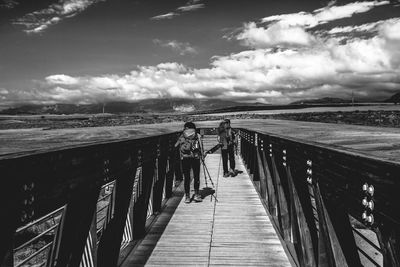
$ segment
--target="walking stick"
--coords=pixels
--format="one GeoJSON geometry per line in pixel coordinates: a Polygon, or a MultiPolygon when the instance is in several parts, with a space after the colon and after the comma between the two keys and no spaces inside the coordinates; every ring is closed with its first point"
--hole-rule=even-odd
{"type": "MultiPolygon", "coordinates": [[[[207,178],[209,179],[211,183],[213,188],[215,188],[213,181],[209,172],[208,168],[205,164],[204,159],[205,158],[201,157],[201,162],[203,166],[204,174],[205,175],[206,187],[209,188],[207,185],[207,178]],[[207,176],[208,174],[208,178],[207,176]]],[[[210,193],[211,197],[210,201],[212,201],[212,197],[214,197],[214,198],[218,203],[218,200],[214,194],[215,193],[215,189],[213,194],[211,194],[210,193]]]]}
{"type": "Polygon", "coordinates": [[[203,167],[207,173],[209,179],[211,183],[213,188],[215,187],[212,179],[207,166],[206,166],[203,158],[201,158],[201,159],[203,166],[203,167]]]}
{"type": "Polygon", "coordinates": [[[207,188],[208,188],[207,177],[206,172],[205,165],[203,162],[202,166],[203,164],[203,170],[204,176],[206,187],[207,188]]]}

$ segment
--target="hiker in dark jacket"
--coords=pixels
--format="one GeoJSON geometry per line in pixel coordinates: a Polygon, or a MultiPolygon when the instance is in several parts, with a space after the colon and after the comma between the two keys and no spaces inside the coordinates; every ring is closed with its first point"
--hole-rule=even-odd
{"type": "Polygon", "coordinates": [[[229,119],[225,119],[224,121],[220,123],[218,130],[218,135],[217,139],[219,144],[205,153],[208,154],[215,152],[219,148],[221,148],[221,152],[223,164],[224,177],[232,176],[232,177],[237,175],[237,171],[235,169],[235,150],[237,146],[237,135],[236,131],[231,128],[229,119]],[[229,159],[229,164],[230,170],[228,167],[228,161],[229,159]]]}
{"type": "Polygon", "coordinates": [[[181,161],[184,178],[185,198],[185,203],[190,203],[190,186],[191,180],[190,173],[193,169],[194,183],[194,187],[195,191],[194,200],[196,202],[201,202],[202,200],[201,196],[199,192],[200,180],[200,161],[202,156],[204,152],[201,140],[200,141],[201,136],[196,132],[196,128],[195,124],[191,122],[187,122],[184,126],[184,130],[182,134],[179,138],[174,147],[179,147],[181,161]]]}

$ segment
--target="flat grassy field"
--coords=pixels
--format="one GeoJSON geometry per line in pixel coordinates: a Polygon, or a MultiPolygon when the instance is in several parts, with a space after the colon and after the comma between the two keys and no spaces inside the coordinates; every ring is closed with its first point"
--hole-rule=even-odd
{"type": "MultiPolygon", "coordinates": [[[[281,120],[270,120],[247,119],[243,120],[232,120],[232,127],[242,127],[280,135],[303,140],[326,144],[366,154],[371,156],[394,161],[399,161],[400,157],[400,128],[378,127],[324,123],[281,120]]],[[[137,138],[182,130],[183,122],[171,122],[169,123],[149,124],[107,127],[94,127],[67,129],[62,129],[44,130],[40,128],[0,130],[0,155],[15,153],[23,153],[29,151],[37,151],[90,143],[117,140],[121,140],[129,138],[137,138]]],[[[197,123],[198,127],[217,127],[220,121],[202,121],[197,123]]]]}

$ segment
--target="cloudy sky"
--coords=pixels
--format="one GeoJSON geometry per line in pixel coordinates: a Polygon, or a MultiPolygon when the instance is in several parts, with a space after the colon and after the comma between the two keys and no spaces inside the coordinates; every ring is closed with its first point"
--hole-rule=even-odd
{"type": "Polygon", "coordinates": [[[283,0],[279,1],[255,0],[28,0],[0,0],[0,106],[9,106],[25,103],[92,103],[108,101],[135,101],[140,99],[170,97],[175,98],[216,98],[240,101],[279,104],[308,98],[333,97],[349,98],[352,93],[359,99],[381,99],[400,91],[400,0],[351,1],[283,0]]]}

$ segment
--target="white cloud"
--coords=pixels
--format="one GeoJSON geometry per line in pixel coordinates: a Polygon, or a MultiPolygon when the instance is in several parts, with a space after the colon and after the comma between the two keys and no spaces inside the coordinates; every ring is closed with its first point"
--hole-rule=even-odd
{"type": "Polygon", "coordinates": [[[154,20],[171,19],[179,14],[175,13],[176,12],[170,12],[168,13],[152,17],[151,19],[154,20]]]}
{"type": "MultiPolygon", "coordinates": [[[[349,98],[353,92],[358,97],[386,97],[400,90],[400,18],[394,18],[369,24],[315,31],[307,29],[310,24],[291,24],[275,22],[263,27],[250,22],[236,38],[251,47],[251,49],[225,56],[214,56],[207,68],[191,68],[175,62],[162,63],[155,66],[140,66],[126,74],[108,74],[100,76],[80,76],[74,77],[62,74],[48,76],[31,91],[20,91],[2,95],[9,102],[20,100],[30,100],[34,102],[54,102],[85,103],[121,100],[122,101],[131,101],[149,98],[174,97],[197,98],[216,98],[243,101],[256,101],[266,103],[285,103],[299,99],[331,96],[349,98]],[[354,35],[354,31],[364,31],[369,34],[358,38],[354,35]],[[344,38],[337,38],[339,32],[344,38]]],[[[176,41],[165,41],[155,40],[155,43],[174,49],[179,46],[176,41]]]]}
{"type": "Polygon", "coordinates": [[[282,45],[292,47],[307,46],[315,42],[315,38],[310,34],[305,31],[302,27],[294,26],[290,26],[283,24],[276,23],[267,28],[259,27],[253,22],[245,24],[244,29],[237,37],[238,40],[242,40],[244,45],[249,46],[255,48],[265,48],[278,46],[282,45]]]}
{"type": "Polygon", "coordinates": [[[324,24],[328,22],[353,16],[355,14],[367,12],[375,7],[383,5],[389,4],[389,1],[366,1],[364,2],[357,2],[351,3],[341,6],[332,6],[332,5],[322,8],[314,10],[312,13],[304,12],[271,16],[263,18],[262,21],[264,23],[274,23],[278,22],[281,24],[289,26],[302,26],[307,28],[311,28],[321,24],[324,24]]]}
{"type": "Polygon", "coordinates": [[[65,19],[73,17],[82,12],[86,9],[92,5],[105,0],[60,0],[56,3],[52,4],[48,7],[44,9],[35,11],[27,14],[20,18],[14,21],[13,24],[23,26],[26,33],[31,34],[41,33],[49,28],[49,27],[54,25],[65,19]]]}
{"type": "Polygon", "coordinates": [[[152,20],[156,20],[171,19],[182,14],[182,13],[187,12],[193,11],[204,8],[206,6],[203,4],[198,2],[201,2],[201,0],[189,0],[186,4],[177,8],[175,12],[171,12],[164,14],[155,16],[150,18],[152,20]]]}
{"type": "Polygon", "coordinates": [[[58,75],[52,75],[45,78],[47,79],[45,79],[47,83],[56,85],[59,84],[72,85],[77,83],[79,81],[75,78],[71,77],[67,75],[60,74],[58,75]]]}
{"type": "Polygon", "coordinates": [[[42,97],[55,101],[90,102],[109,100],[122,100],[131,101],[148,98],[166,97],[213,98],[281,103],[302,98],[328,96],[349,97],[354,90],[356,95],[383,96],[389,95],[400,88],[400,42],[396,31],[400,24],[400,19],[383,22],[377,34],[369,39],[350,39],[345,43],[340,43],[336,38],[320,39],[306,47],[281,49],[269,48],[259,48],[221,57],[214,57],[209,68],[195,69],[176,63],[163,63],[156,66],[140,66],[126,75],[106,75],[98,77],[70,77],[66,75],[59,75],[47,77],[41,87],[42,97]]]}
{"type": "Polygon", "coordinates": [[[169,48],[183,56],[184,55],[193,54],[197,54],[197,50],[193,47],[187,42],[181,42],[174,40],[166,40],[154,39],[153,41],[154,43],[163,47],[169,48]]]}
{"type": "Polygon", "coordinates": [[[398,19],[392,19],[394,20],[389,20],[388,22],[381,25],[381,32],[388,38],[386,39],[400,41],[400,24],[398,19]]]}
{"type": "MultiPolygon", "coordinates": [[[[309,46],[315,44],[316,39],[311,29],[319,25],[336,20],[350,17],[355,14],[367,12],[377,6],[385,5],[389,3],[388,1],[370,1],[368,2],[357,2],[351,3],[341,6],[333,6],[334,2],[330,2],[328,6],[315,10],[311,13],[305,12],[270,16],[262,19],[262,23],[258,25],[254,22],[246,23],[240,33],[235,36],[236,39],[242,41],[242,44],[254,48],[260,48],[281,47],[288,48],[309,46]]],[[[334,34],[340,34],[358,31],[358,32],[375,30],[377,31],[378,22],[357,26],[337,27],[329,31],[321,30],[314,33],[319,37],[334,34]]]]}
{"type": "Polygon", "coordinates": [[[345,34],[357,32],[374,32],[378,30],[378,26],[381,24],[387,22],[385,21],[379,21],[377,22],[369,23],[360,25],[350,26],[339,27],[335,27],[325,32],[325,33],[330,34],[345,34]]]}
{"type": "Polygon", "coordinates": [[[206,6],[203,4],[193,4],[191,5],[187,5],[180,7],[177,8],[178,11],[186,12],[188,11],[192,11],[203,8],[206,6]]]}
{"type": "Polygon", "coordinates": [[[195,111],[195,106],[193,105],[180,105],[178,106],[173,106],[173,108],[175,111],[184,112],[191,112],[195,111]]]}
{"type": "Polygon", "coordinates": [[[19,3],[17,1],[13,0],[2,0],[2,1],[0,0],[0,9],[12,9],[18,5],[19,3]]]}

